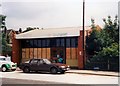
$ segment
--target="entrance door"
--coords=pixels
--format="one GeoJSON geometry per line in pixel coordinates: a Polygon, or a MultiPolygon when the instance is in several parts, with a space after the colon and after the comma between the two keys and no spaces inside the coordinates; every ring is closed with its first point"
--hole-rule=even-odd
{"type": "Polygon", "coordinates": [[[65,48],[51,48],[51,58],[52,62],[61,63],[66,63],[65,52],[65,48]]]}

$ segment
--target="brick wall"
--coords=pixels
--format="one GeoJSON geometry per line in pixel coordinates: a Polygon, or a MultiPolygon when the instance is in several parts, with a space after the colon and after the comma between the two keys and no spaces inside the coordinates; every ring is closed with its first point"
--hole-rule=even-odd
{"type": "Polygon", "coordinates": [[[18,65],[20,62],[20,45],[19,40],[16,40],[15,38],[16,34],[13,34],[12,39],[13,44],[12,47],[12,61],[17,63],[18,65]]]}

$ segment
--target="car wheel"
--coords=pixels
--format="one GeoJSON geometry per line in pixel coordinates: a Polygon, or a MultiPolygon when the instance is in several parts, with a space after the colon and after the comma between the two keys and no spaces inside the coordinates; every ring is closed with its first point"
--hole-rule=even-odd
{"type": "Polygon", "coordinates": [[[4,65],[2,68],[2,72],[6,72],[7,70],[7,69],[4,65]]]}
{"type": "Polygon", "coordinates": [[[12,69],[12,71],[15,71],[17,69],[12,69]]]}
{"type": "Polygon", "coordinates": [[[23,70],[24,73],[29,73],[30,71],[31,70],[27,67],[26,66],[23,70]]]}
{"type": "Polygon", "coordinates": [[[56,74],[57,73],[57,69],[55,68],[51,68],[50,72],[53,74],[56,74]]]}

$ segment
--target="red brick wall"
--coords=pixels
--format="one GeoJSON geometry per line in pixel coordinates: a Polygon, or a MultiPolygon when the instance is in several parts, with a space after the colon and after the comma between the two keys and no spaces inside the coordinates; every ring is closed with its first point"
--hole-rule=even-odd
{"type": "Polygon", "coordinates": [[[15,37],[16,34],[13,34],[12,39],[12,44],[13,42],[12,47],[12,61],[17,63],[18,65],[20,62],[20,45],[19,40],[16,40],[15,37]]]}
{"type": "Polygon", "coordinates": [[[84,68],[83,61],[84,61],[83,58],[83,35],[82,37],[83,33],[84,32],[80,31],[80,36],[78,38],[78,67],[79,69],[83,69],[84,68]]]}

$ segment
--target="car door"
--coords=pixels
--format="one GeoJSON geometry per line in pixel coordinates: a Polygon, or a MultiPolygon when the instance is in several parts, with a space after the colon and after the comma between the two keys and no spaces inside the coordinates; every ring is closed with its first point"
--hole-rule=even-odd
{"type": "Polygon", "coordinates": [[[49,71],[49,66],[50,68],[49,64],[47,64],[42,60],[44,59],[40,59],[38,63],[39,67],[39,70],[42,71],[49,71]]]}
{"type": "Polygon", "coordinates": [[[38,61],[38,59],[34,59],[30,61],[30,70],[37,71],[39,67],[38,64],[39,59],[38,61]]]}

